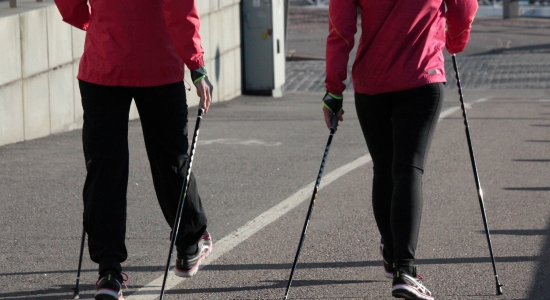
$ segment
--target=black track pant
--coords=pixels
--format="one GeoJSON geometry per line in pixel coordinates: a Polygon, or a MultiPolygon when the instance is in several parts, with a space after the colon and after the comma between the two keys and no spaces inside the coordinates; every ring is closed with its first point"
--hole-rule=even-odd
{"type": "Polygon", "coordinates": [[[408,90],[374,95],[355,94],[355,102],[359,120],[373,163],[373,186],[372,197],[373,209],[376,222],[385,244],[385,257],[395,261],[398,267],[405,268],[411,267],[414,263],[423,203],[422,198],[422,176],[427,155],[441,108],[443,97],[443,83],[435,83],[408,90]]]}
{"type": "MultiPolygon", "coordinates": [[[[79,83],[84,111],[83,145],[87,174],[83,192],[84,206],[84,217],[83,224],[88,236],[88,242],[91,259],[98,264],[100,275],[109,270],[121,272],[120,263],[127,259],[127,250],[125,244],[127,191],[129,163],[128,142],[128,119],[131,101],[134,99],[139,113],[148,157],[150,163],[155,191],[163,214],[171,228],[174,224],[180,195],[188,163],[187,110],[186,96],[183,82],[153,87],[120,87],[102,86],[80,81],[79,83]]],[[[179,249],[184,249],[195,244],[205,231],[207,220],[203,210],[194,176],[191,174],[189,187],[176,243],[179,249]]]]}

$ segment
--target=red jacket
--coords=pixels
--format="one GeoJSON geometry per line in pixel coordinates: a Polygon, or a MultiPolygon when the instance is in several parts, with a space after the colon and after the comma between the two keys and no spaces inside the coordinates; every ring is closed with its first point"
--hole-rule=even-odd
{"type": "Polygon", "coordinates": [[[444,60],[442,50],[446,46],[449,52],[454,53],[463,51],[469,39],[471,23],[477,10],[477,0],[331,0],[329,8],[329,31],[326,50],[326,90],[334,94],[341,95],[346,87],[343,83],[347,76],[347,64],[350,52],[354,45],[354,36],[357,30],[357,9],[360,8],[361,26],[362,32],[352,70],[353,87],[356,92],[366,94],[375,94],[408,89],[435,82],[446,82],[444,70],[444,60]]]}
{"type": "Polygon", "coordinates": [[[155,86],[173,83],[183,80],[184,72],[184,62],[191,71],[204,65],[199,28],[199,15],[194,0],[89,0],[90,8],[85,0],[54,0],[64,21],[76,27],[87,31],[83,54],[81,59],[77,78],[91,83],[110,86],[155,86]]]}

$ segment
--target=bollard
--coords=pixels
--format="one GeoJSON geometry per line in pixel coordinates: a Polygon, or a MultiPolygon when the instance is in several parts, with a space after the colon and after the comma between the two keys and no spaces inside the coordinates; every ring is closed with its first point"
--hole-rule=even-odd
{"type": "Polygon", "coordinates": [[[503,0],[503,17],[504,19],[517,18],[519,17],[519,0],[503,0]]]}

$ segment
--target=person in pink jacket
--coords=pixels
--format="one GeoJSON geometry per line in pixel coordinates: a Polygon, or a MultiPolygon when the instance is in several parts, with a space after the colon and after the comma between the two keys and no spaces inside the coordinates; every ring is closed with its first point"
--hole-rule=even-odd
{"type": "MultiPolygon", "coordinates": [[[[155,190],[163,214],[170,227],[174,224],[181,190],[188,164],[188,111],[184,80],[184,64],[191,70],[191,79],[200,98],[200,104],[206,113],[210,107],[212,88],[205,70],[199,29],[200,23],[195,0],[54,0],[65,22],[86,31],[84,52],[80,61],[78,77],[84,115],[82,139],[87,174],[83,192],[84,207],[83,224],[88,237],[88,246],[91,259],[99,265],[99,277],[95,299],[122,299],[121,285],[124,281],[121,265],[128,256],[125,243],[127,190],[129,168],[128,139],[128,120],[130,105],[134,99],[139,113],[155,190]]],[[[195,274],[201,261],[210,253],[212,241],[206,229],[207,221],[198,191],[195,177],[191,174],[189,186],[176,243],[177,253],[175,272],[178,276],[189,277],[195,274]]]]}
{"type": "Polygon", "coordinates": [[[392,295],[397,298],[414,299],[433,299],[431,292],[424,286],[414,264],[422,210],[422,176],[427,155],[443,101],[443,85],[446,81],[444,65],[443,48],[452,54],[464,51],[468,41],[471,27],[477,8],[477,0],[331,0],[329,8],[329,32],[326,48],[326,93],[323,99],[324,118],[328,127],[333,116],[342,122],[342,106],[349,54],[354,46],[358,12],[360,17],[361,35],[352,70],[352,77],[357,114],[373,163],[373,175],[372,202],[375,219],[382,238],[381,249],[385,276],[392,279],[392,295]]]}

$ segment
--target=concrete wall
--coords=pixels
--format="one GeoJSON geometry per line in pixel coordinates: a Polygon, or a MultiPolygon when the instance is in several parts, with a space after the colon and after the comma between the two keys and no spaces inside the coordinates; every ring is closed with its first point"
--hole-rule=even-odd
{"type": "MultiPolygon", "coordinates": [[[[83,51],[85,33],[63,22],[59,13],[53,2],[35,2],[31,0],[19,0],[19,8],[9,8],[9,2],[0,2],[0,145],[42,137],[55,133],[82,128],[83,114],[77,80],[78,64],[83,51]]],[[[196,0],[201,18],[201,33],[205,55],[205,63],[211,81],[214,86],[213,102],[229,100],[241,94],[241,73],[240,18],[239,0],[196,0]]],[[[193,86],[188,95],[189,106],[196,106],[200,102],[193,86]]],[[[130,119],[139,118],[134,105],[130,113],[130,119]]],[[[187,86],[191,86],[190,74],[186,71],[187,86]]]]}

